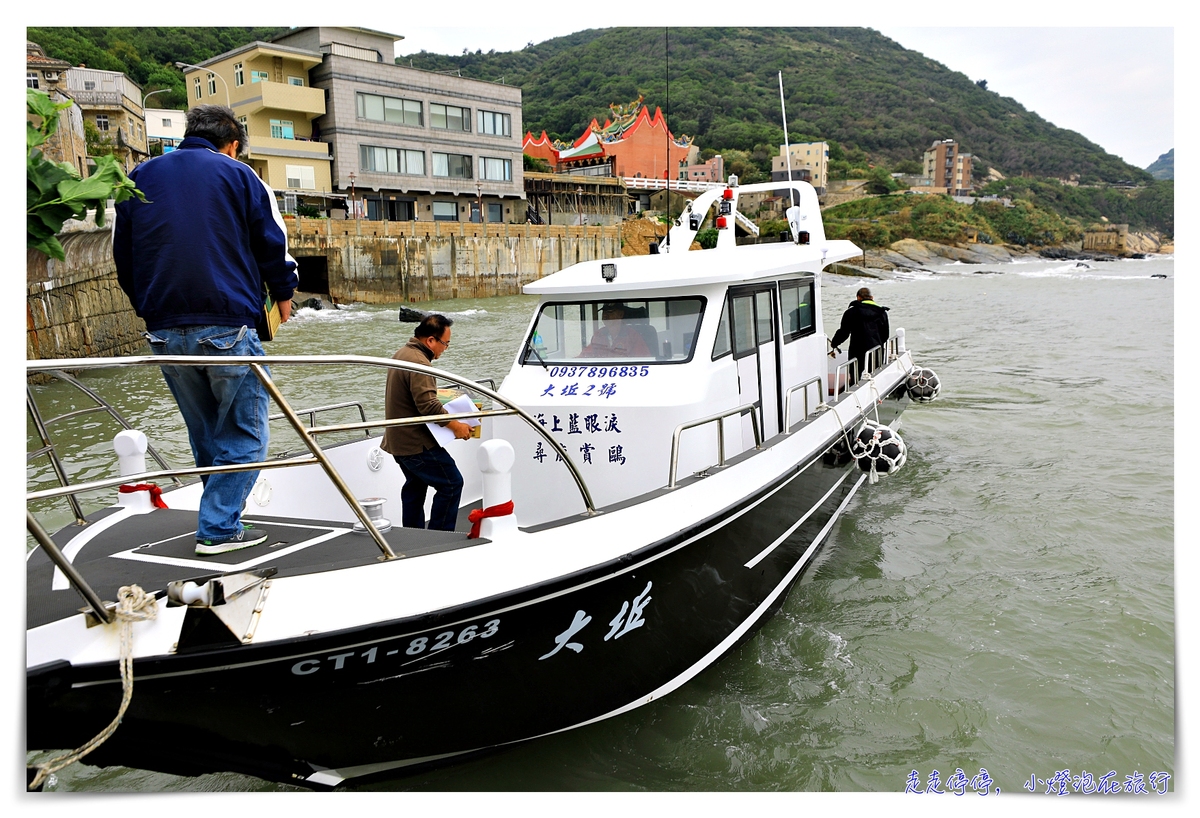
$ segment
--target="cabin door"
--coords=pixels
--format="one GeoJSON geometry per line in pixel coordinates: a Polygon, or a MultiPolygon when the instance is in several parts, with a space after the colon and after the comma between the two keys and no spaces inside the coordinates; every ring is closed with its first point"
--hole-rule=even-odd
{"type": "MultiPolygon", "coordinates": [[[[767,439],[779,433],[781,426],[781,398],[775,289],[774,283],[731,289],[734,357],[737,361],[740,398],[741,404],[754,403],[763,437],[767,439]]],[[[743,425],[743,444],[747,449],[754,445],[753,430],[748,419],[743,425]]]]}

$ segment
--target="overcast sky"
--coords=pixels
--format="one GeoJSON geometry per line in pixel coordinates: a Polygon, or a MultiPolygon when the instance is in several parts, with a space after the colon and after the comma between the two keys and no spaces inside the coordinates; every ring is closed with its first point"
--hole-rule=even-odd
{"type": "MultiPolygon", "coordinates": [[[[988,89],[1012,99],[1056,125],[1077,132],[1133,165],[1144,168],[1174,146],[1174,32],[1172,28],[1084,27],[1000,28],[996,27],[938,28],[889,25],[874,18],[896,19],[895,13],[867,14],[852,24],[872,27],[907,48],[918,51],[973,80],[987,79],[988,89]]],[[[497,24],[477,27],[405,26],[388,29],[405,37],[397,45],[398,55],[425,51],[458,55],[463,49],[509,51],[522,49],[526,44],[614,22],[613,15],[583,17],[574,21],[546,14],[544,23],[531,14],[518,25],[497,24]]],[[[1035,19],[1052,21],[1053,15],[1039,14],[1035,19]]]]}

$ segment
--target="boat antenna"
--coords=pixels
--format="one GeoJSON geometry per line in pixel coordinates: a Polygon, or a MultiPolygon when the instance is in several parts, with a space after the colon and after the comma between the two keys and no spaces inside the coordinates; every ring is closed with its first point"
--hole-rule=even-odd
{"type": "MultiPolygon", "coordinates": [[[[664,243],[669,251],[670,243],[670,228],[672,220],[670,190],[670,155],[671,137],[665,111],[662,119],[664,126],[664,131],[666,142],[666,158],[665,163],[666,185],[666,197],[668,209],[668,219],[667,232],[664,243]]],[[[666,61],[666,76],[665,107],[669,112],[669,27],[664,27],[666,61]]]]}
{"type": "Polygon", "coordinates": [[[780,69],[778,77],[782,118],[783,120],[783,129],[785,141],[785,151],[787,174],[787,178],[789,185],[789,194],[792,206],[795,206],[795,189],[791,186],[792,176],[790,164],[790,149],[788,137],[788,131],[782,81],[782,73],[780,69]]]}

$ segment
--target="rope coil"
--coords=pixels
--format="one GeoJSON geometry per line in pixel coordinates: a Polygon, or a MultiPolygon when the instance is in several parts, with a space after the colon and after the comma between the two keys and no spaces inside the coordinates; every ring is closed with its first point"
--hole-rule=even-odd
{"type": "Polygon", "coordinates": [[[123,692],[121,703],[117,714],[113,721],[95,737],[73,751],[53,758],[37,767],[38,772],[26,789],[32,791],[38,790],[49,776],[75,763],[98,747],[113,734],[119,725],[131,701],[133,689],[132,651],[133,643],[133,622],[154,620],[157,615],[157,602],[154,595],[145,593],[138,585],[123,586],[119,589],[115,615],[119,630],[120,659],[119,663],[123,692]]]}

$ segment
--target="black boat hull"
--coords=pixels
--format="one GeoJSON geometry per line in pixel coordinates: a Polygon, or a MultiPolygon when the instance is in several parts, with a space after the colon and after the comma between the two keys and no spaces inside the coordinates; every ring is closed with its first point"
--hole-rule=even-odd
{"type": "MultiPolygon", "coordinates": [[[[514,593],[423,616],[270,644],[254,644],[137,660],[133,700],[118,731],[86,759],[89,764],[116,764],[185,775],[229,770],[312,787],[335,786],[345,780],[423,768],[612,716],[656,699],[693,677],[746,639],[783,603],[788,590],[815,556],[838,514],[865,477],[854,463],[831,466],[817,456],[761,490],[660,542],[649,544],[610,563],[514,593]]],[[[100,731],[117,710],[122,692],[115,664],[76,666],[60,663],[28,671],[27,734],[29,748],[76,747],[100,731]]],[[[906,400],[889,399],[879,408],[884,422],[899,414],[906,400]]],[[[354,600],[314,600],[314,604],[354,604],[354,600]]]]}

